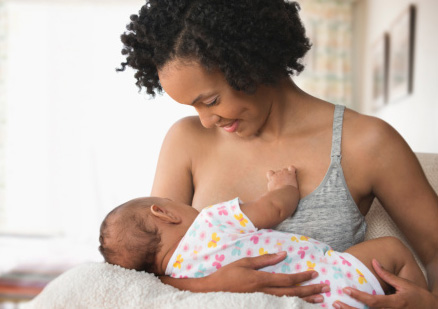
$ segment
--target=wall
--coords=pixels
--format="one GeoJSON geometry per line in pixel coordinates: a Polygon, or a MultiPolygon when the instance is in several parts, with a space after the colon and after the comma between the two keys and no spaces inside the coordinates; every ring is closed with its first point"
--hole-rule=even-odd
{"type": "Polygon", "coordinates": [[[355,74],[356,88],[356,109],[364,113],[376,116],[385,120],[399,131],[414,151],[419,152],[438,152],[438,44],[437,40],[438,22],[436,15],[438,11],[438,1],[434,0],[360,0],[355,3],[355,28],[357,59],[355,59],[357,65],[355,74]],[[372,46],[384,32],[388,31],[393,22],[411,4],[415,4],[417,11],[414,51],[414,70],[413,75],[414,81],[413,92],[410,96],[398,101],[389,103],[374,112],[372,108],[372,46]]]}

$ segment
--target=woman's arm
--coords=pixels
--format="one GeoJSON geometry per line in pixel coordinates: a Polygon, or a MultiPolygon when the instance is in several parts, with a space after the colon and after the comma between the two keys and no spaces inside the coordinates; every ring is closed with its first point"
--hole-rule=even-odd
{"type": "Polygon", "coordinates": [[[385,209],[403,233],[424,264],[427,271],[430,293],[400,278],[393,276],[381,277],[386,281],[397,288],[395,297],[386,296],[380,297],[368,295],[365,302],[364,294],[356,290],[348,289],[353,292],[352,296],[374,307],[397,307],[404,303],[403,308],[417,308],[420,300],[430,303],[438,304],[438,232],[438,197],[428,182],[415,155],[403,139],[392,127],[380,120],[372,119],[361,128],[369,136],[362,141],[367,150],[364,155],[357,154],[361,163],[367,168],[368,172],[364,180],[371,184],[373,194],[379,199],[385,209]]]}
{"type": "Polygon", "coordinates": [[[313,271],[309,271],[298,273],[292,275],[282,274],[274,274],[262,271],[258,271],[257,269],[276,264],[283,260],[288,255],[284,252],[280,252],[276,254],[266,254],[261,256],[250,258],[244,258],[220,268],[218,271],[206,277],[194,279],[179,279],[168,277],[160,277],[161,281],[182,290],[188,290],[194,292],[211,292],[222,291],[243,293],[252,292],[263,292],[269,294],[280,296],[297,296],[310,303],[319,303],[323,301],[323,296],[318,294],[330,291],[330,287],[325,284],[317,284],[305,286],[295,286],[298,284],[316,277],[318,272],[313,271]]]}
{"type": "Polygon", "coordinates": [[[151,196],[156,196],[163,197],[182,202],[188,205],[192,204],[193,193],[194,189],[192,177],[191,164],[193,158],[192,150],[195,149],[194,140],[191,136],[193,128],[194,117],[188,117],[180,120],[173,125],[169,130],[163,142],[158,160],[151,196]]]}

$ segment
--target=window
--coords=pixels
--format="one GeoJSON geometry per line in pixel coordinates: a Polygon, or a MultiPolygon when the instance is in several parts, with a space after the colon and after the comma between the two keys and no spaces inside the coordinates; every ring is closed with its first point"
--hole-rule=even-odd
{"type": "Polygon", "coordinates": [[[165,95],[150,101],[147,95],[138,93],[132,71],[118,73],[114,70],[122,63],[120,35],[124,30],[131,14],[138,12],[144,1],[133,0],[107,1],[40,1],[8,0],[1,5],[1,57],[0,86],[3,94],[0,98],[1,117],[0,158],[1,162],[0,233],[5,234],[66,236],[80,241],[97,243],[100,222],[109,210],[129,199],[149,194],[161,143],[170,125],[180,118],[196,112],[192,109],[175,103],[165,95]]]}

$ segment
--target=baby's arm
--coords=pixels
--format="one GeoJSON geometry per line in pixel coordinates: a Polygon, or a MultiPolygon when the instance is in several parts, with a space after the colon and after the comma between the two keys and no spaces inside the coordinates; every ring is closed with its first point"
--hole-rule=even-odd
{"type": "Polygon", "coordinates": [[[268,192],[258,199],[241,205],[241,209],[248,217],[257,228],[270,228],[278,224],[287,218],[291,216],[296,209],[299,199],[299,194],[295,168],[291,166],[278,171],[270,171],[267,173],[268,183],[268,192]]]}

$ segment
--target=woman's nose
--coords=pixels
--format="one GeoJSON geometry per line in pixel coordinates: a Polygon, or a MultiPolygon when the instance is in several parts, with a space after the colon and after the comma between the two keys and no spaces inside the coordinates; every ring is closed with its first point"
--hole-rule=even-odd
{"type": "Polygon", "coordinates": [[[202,125],[206,128],[211,128],[215,127],[215,124],[219,122],[220,118],[219,116],[205,109],[201,110],[202,109],[197,109],[198,114],[202,125]]]}

